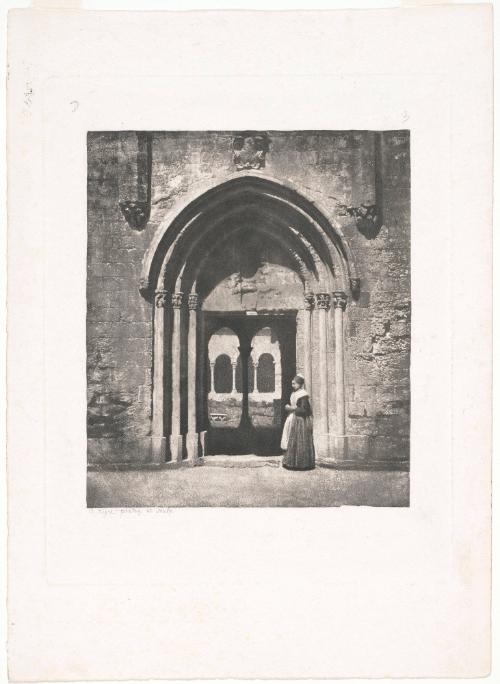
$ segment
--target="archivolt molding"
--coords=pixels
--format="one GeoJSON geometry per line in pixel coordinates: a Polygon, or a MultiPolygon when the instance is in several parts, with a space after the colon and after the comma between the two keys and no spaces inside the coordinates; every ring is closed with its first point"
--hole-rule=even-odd
{"type": "MultiPolygon", "coordinates": [[[[207,219],[203,225],[192,225],[193,236],[184,235],[184,245],[176,242],[175,257],[173,253],[168,255],[168,260],[172,265],[172,273],[178,272],[179,264],[187,264],[186,269],[182,271],[182,277],[194,272],[193,280],[196,280],[206,261],[206,256],[220,246],[221,241],[243,228],[231,226],[231,220],[235,221],[239,214],[244,214],[249,210],[263,222],[258,222],[253,226],[253,230],[260,233],[281,246],[285,245],[285,249],[297,265],[302,279],[309,281],[313,277],[317,277],[316,266],[309,252],[304,246],[306,240],[300,241],[285,223],[276,217],[271,216],[260,207],[255,207],[245,204],[236,207],[215,220],[207,219]],[[200,253],[204,254],[201,261],[196,257],[200,253]],[[208,252],[205,246],[206,241],[210,242],[208,252]]],[[[248,222],[248,218],[243,218],[243,222],[248,222]]],[[[164,274],[167,278],[167,269],[164,274]]],[[[177,279],[178,284],[181,275],[177,279]]]]}
{"type": "Polygon", "coordinates": [[[339,255],[342,268],[342,288],[348,292],[350,282],[359,280],[354,259],[349,245],[336,221],[328,215],[318,202],[307,199],[307,192],[302,192],[300,186],[288,183],[257,172],[248,172],[243,175],[237,174],[224,178],[195,190],[186,197],[180,206],[173,207],[159,226],[143,259],[140,288],[144,296],[150,298],[166,270],[168,261],[172,257],[181,237],[186,235],[199,219],[207,216],[222,205],[228,206],[234,198],[240,201],[245,194],[251,197],[259,196],[275,201],[277,206],[282,205],[298,215],[315,228],[314,232],[323,237],[339,255]]]}
{"type": "MultiPolygon", "coordinates": [[[[314,247],[305,237],[305,235],[291,225],[290,229],[298,239],[302,242],[309,253],[312,259],[319,277],[319,281],[323,283],[328,283],[330,290],[332,281],[335,276],[335,270],[327,269],[323,261],[314,247]]],[[[312,287],[309,291],[313,291],[312,287]]]]}
{"type": "MultiPolygon", "coordinates": [[[[192,292],[198,292],[198,281],[199,277],[210,258],[217,250],[223,248],[225,244],[233,238],[235,234],[244,229],[239,228],[237,229],[229,230],[221,239],[211,245],[207,251],[203,250],[204,254],[201,260],[191,264],[188,262],[184,273],[181,273],[177,282],[183,277],[186,279],[187,284],[182,287],[190,288],[192,292]]],[[[312,282],[314,279],[314,274],[297,251],[287,244],[284,249],[296,266],[297,272],[303,283],[305,289],[310,291],[312,282]]],[[[283,237],[266,231],[257,225],[255,232],[260,234],[283,249],[283,237]]],[[[192,257],[191,262],[196,261],[192,257]]]]}

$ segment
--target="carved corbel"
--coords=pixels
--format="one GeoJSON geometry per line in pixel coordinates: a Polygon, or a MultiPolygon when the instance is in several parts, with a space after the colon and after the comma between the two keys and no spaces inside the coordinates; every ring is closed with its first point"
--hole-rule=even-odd
{"type": "Polygon", "coordinates": [[[361,285],[361,281],[360,278],[354,277],[349,278],[351,292],[352,294],[354,299],[358,299],[360,294],[361,285]]]}
{"type": "Polygon", "coordinates": [[[145,227],[150,217],[151,207],[151,183],[152,161],[152,140],[151,133],[137,132],[137,197],[134,199],[125,199],[120,201],[119,205],[124,217],[131,228],[137,231],[142,231],[145,227]]]}
{"type": "Polygon", "coordinates": [[[367,239],[373,239],[377,237],[383,225],[383,197],[382,146],[383,143],[381,133],[377,132],[374,136],[374,182],[375,202],[361,203],[357,206],[349,206],[345,204],[338,203],[339,212],[341,216],[349,216],[354,218],[356,226],[360,233],[367,239]]]}
{"type": "Polygon", "coordinates": [[[348,215],[354,218],[357,228],[363,235],[369,239],[372,239],[378,235],[382,224],[379,218],[379,212],[376,204],[369,204],[371,205],[362,204],[358,207],[350,206],[339,204],[340,211],[340,215],[346,216],[348,215]]]}

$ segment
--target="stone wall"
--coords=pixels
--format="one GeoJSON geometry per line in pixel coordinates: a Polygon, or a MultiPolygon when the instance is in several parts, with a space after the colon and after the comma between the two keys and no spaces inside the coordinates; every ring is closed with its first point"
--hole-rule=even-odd
{"type": "Polygon", "coordinates": [[[410,408],[410,176],[409,136],[405,132],[383,133],[382,184],[380,196],[383,224],[377,236],[368,240],[349,222],[343,226],[355,254],[362,283],[361,295],[356,305],[350,307],[347,321],[346,376],[348,432],[370,436],[371,458],[383,460],[392,459],[409,460],[410,408]]]}
{"type": "Polygon", "coordinates": [[[150,238],[149,230],[139,234],[131,230],[124,218],[118,203],[133,190],[132,180],[137,171],[135,133],[90,133],[88,137],[88,238],[87,261],[87,365],[89,462],[123,461],[145,461],[149,459],[149,437],[151,430],[152,306],[142,298],[138,289],[142,257],[150,238]]]}
{"type": "MultiPolygon", "coordinates": [[[[269,131],[270,147],[265,160],[265,174],[295,184],[312,202],[317,201],[335,221],[350,244],[361,280],[360,297],[348,303],[346,314],[345,357],[347,433],[364,437],[358,444],[370,443],[370,459],[396,461],[409,459],[410,397],[410,144],[408,131],[387,131],[380,134],[360,131],[331,132],[327,131],[284,132],[269,131]],[[382,228],[355,214],[354,208],[376,205],[382,228]]],[[[89,462],[138,462],[150,459],[152,360],[152,305],[138,293],[142,257],[165,214],[200,185],[236,173],[232,152],[233,132],[159,132],[152,135],[151,217],[143,231],[133,230],[125,219],[118,202],[135,197],[145,199],[139,183],[143,161],[135,132],[98,133],[88,134],[88,230],[87,345],[89,462]]],[[[334,335],[330,316],[329,349],[333,359],[334,335]]],[[[294,273],[290,274],[289,291],[295,296],[294,273]]],[[[302,358],[301,336],[298,330],[297,357],[302,358]]],[[[335,406],[334,387],[330,387],[331,406],[335,406]]],[[[352,440],[354,457],[358,442],[352,440]]]]}

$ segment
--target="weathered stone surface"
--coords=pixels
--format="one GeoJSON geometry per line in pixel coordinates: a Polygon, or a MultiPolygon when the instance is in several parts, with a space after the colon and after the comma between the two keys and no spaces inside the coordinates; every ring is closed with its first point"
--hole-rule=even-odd
{"type": "MultiPolygon", "coordinates": [[[[345,315],[346,433],[360,437],[351,443],[363,459],[394,460],[409,459],[410,401],[409,377],[411,321],[410,292],[410,148],[408,131],[388,131],[380,134],[381,160],[376,161],[374,132],[361,131],[268,131],[270,146],[266,156],[264,174],[289,182],[327,213],[344,234],[355,257],[361,285],[358,299],[349,299],[345,315]],[[381,182],[383,223],[377,235],[369,240],[357,228],[353,217],[342,215],[338,205],[356,206],[369,205],[377,201],[376,182],[381,182]]],[[[87,366],[89,459],[94,462],[148,461],[151,426],[153,305],[140,295],[139,284],[143,256],[166,213],[180,203],[202,183],[218,181],[235,172],[232,142],[237,132],[159,132],[152,135],[152,203],[150,219],[142,233],[131,229],[118,206],[137,186],[137,143],[134,132],[88,134],[87,366]]],[[[217,283],[204,283],[211,293],[204,306],[215,310],[222,300],[238,303],[242,310],[302,306],[302,285],[292,264],[282,259],[277,267],[276,246],[267,245],[269,258],[239,281],[231,270],[217,283]]],[[[333,314],[327,320],[329,363],[334,361],[333,314]]],[[[331,421],[335,422],[335,381],[327,388],[331,421]]],[[[297,359],[303,358],[301,318],[297,317],[297,359]]],[[[212,272],[225,270],[220,255],[213,255],[212,272]]],[[[317,368],[318,340],[314,336],[310,350],[317,368]]],[[[317,330],[317,310],[313,312],[313,330],[317,330]]],[[[232,243],[225,254],[233,253],[238,244],[232,243]]],[[[317,402],[317,390],[313,386],[313,400],[317,402]]]]}

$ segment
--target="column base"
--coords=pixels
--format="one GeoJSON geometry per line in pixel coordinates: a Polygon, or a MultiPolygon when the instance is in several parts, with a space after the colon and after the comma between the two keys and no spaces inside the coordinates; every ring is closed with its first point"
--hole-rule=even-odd
{"type": "Polygon", "coordinates": [[[346,435],[340,435],[330,434],[329,437],[329,458],[335,462],[340,462],[346,460],[348,457],[348,439],[346,435]]]}
{"type": "Polygon", "coordinates": [[[182,435],[178,434],[171,434],[170,437],[170,446],[171,462],[181,462],[183,458],[183,440],[182,435]]]}
{"type": "Polygon", "coordinates": [[[329,458],[329,453],[330,435],[326,433],[314,435],[314,443],[315,453],[316,459],[320,461],[329,458]]]}
{"type": "Polygon", "coordinates": [[[156,464],[160,464],[166,462],[167,458],[167,437],[152,437],[151,442],[152,462],[156,464]]]}
{"type": "Polygon", "coordinates": [[[198,433],[188,432],[186,436],[186,441],[187,459],[188,463],[193,465],[199,462],[199,438],[198,433]]]}
{"type": "Polygon", "coordinates": [[[202,460],[205,455],[206,455],[206,438],[207,432],[208,431],[204,430],[200,432],[199,433],[199,442],[200,450],[199,455],[202,460]]]}
{"type": "Polygon", "coordinates": [[[362,462],[370,459],[371,447],[371,438],[367,435],[338,435],[330,433],[328,434],[315,436],[315,442],[317,458],[318,462],[324,462],[333,464],[347,462],[362,462]]]}
{"type": "Polygon", "coordinates": [[[363,461],[372,458],[372,438],[368,435],[349,435],[346,437],[347,441],[347,457],[352,460],[363,461]]]}

